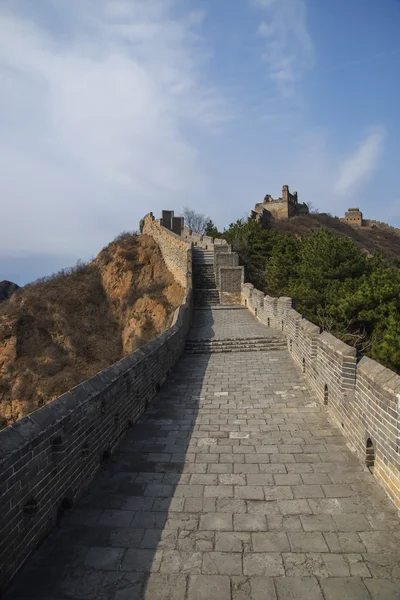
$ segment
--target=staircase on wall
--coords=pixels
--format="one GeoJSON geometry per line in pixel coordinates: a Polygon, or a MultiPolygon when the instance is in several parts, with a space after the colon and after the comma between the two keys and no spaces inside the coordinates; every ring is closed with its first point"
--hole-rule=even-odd
{"type": "MultiPolygon", "coordinates": [[[[243,352],[272,351],[271,350],[286,350],[286,340],[281,336],[277,335],[268,337],[252,337],[241,339],[236,338],[214,339],[194,339],[188,338],[185,347],[186,354],[209,354],[220,353],[243,352]]],[[[224,309],[229,311],[229,308],[224,309]]],[[[248,309],[242,309],[245,311],[248,309]]]]}
{"type": "Polygon", "coordinates": [[[220,304],[219,293],[216,284],[214,266],[214,250],[207,249],[202,247],[194,246],[192,251],[193,267],[193,280],[194,306],[198,308],[204,308],[220,304]]]}

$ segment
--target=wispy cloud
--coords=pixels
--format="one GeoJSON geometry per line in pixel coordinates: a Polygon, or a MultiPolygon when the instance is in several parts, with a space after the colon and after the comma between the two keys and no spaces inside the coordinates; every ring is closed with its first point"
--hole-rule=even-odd
{"type": "Polygon", "coordinates": [[[306,72],[315,65],[315,49],[308,29],[307,18],[307,0],[255,0],[255,4],[265,12],[265,18],[259,23],[258,34],[266,39],[266,48],[262,56],[268,68],[269,75],[275,82],[280,92],[287,96],[294,90],[294,84],[302,78],[306,72]]]}
{"type": "Polygon", "coordinates": [[[276,3],[276,0],[254,0],[255,5],[261,7],[261,8],[265,8],[269,7],[273,4],[276,3]]]}
{"type": "Polygon", "coordinates": [[[379,165],[384,146],[385,130],[382,126],[371,131],[364,139],[356,150],[344,161],[339,170],[338,178],[335,187],[335,191],[341,195],[345,195],[354,190],[360,183],[365,184],[379,165]]]}
{"type": "Polygon", "coordinates": [[[400,55],[400,49],[394,49],[396,50],[383,52],[350,60],[332,67],[328,70],[335,70],[354,66],[359,64],[368,63],[384,58],[389,58],[395,56],[400,55]]]}
{"type": "Polygon", "coordinates": [[[201,188],[205,179],[198,153],[190,135],[194,128],[211,133],[226,119],[227,110],[223,94],[204,74],[210,52],[201,34],[202,13],[188,11],[183,17],[175,15],[175,0],[70,0],[63,2],[54,0],[20,0],[3,0],[0,9],[0,125],[2,129],[0,144],[0,188],[9,205],[2,213],[2,231],[0,251],[10,254],[18,249],[23,252],[67,252],[73,240],[75,251],[84,254],[122,229],[134,229],[140,217],[148,210],[158,211],[162,206],[175,205],[194,188],[201,188]]]}

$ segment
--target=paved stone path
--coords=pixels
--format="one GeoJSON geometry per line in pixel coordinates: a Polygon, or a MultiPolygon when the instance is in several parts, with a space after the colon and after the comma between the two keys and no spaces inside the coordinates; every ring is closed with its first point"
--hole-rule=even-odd
{"type": "Polygon", "coordinates": [[[281,332],[265,326],[256,320],[250,312],[245,307],[235,307],[225,308],[221,307],[210,309],[201,309],[194,311],[193,322],[191,329],[188,335],[188,339],[244,339],[260,337],[270,337],[282,334],[281,332]]]}
{"type": "MultiPolygon", "coordinates": [[[[400,523],[394,507],[374,480],[347,447],[341,432],[331,425],[324,408],[316,404],[305,387],[301,373],[286,351],[184,356],[150,410],[130,432],[92,484],[89,492],[63,519],[58,527],[19,576],[12,594],[12,599],[153,600],[396,600],[400,599],[400,523]]],[[[245,311],[210,311],[209,320],[232,321],[232,328],[245,327],[244,322],[258,329],[260,325],[245,311]]]]}

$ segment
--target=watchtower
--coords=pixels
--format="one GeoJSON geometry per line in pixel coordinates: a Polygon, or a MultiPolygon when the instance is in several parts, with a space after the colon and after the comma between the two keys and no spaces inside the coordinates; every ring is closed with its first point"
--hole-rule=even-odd
{"type": "Polygon", "coordinates": [[[354,226],[359,226],[360,228],[363,224],[363,215],[359,208],[349,208],[347,212],[345,213],[345,217],[341,219],[342,221],[354,226]]]}

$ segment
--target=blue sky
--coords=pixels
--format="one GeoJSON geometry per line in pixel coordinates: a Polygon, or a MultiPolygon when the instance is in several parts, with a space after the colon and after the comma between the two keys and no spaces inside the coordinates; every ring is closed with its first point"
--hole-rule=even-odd
{"type": "Polygon", "coordinates": [[[400,151],[399,101],[400,81],[400,0],[39,0],[2,0],[0,7],[0,184],[1,196],[0,277],[22,284],[93,256],[120,231],[137,229],[139,219],[150,210],[158,217],[162,208],[172,208],[178,213],[186,205],[208,214],[221,227],[244,215],[268,193],[279,197],[283,183],[298,191],[300,201],[312,202],[320,210],[341,216],[349,206],[360,206],[365,216],[400,226],[400,194],[397,181],[400,151]]]}

